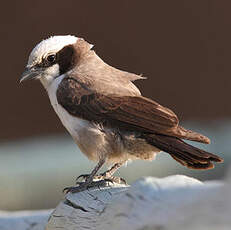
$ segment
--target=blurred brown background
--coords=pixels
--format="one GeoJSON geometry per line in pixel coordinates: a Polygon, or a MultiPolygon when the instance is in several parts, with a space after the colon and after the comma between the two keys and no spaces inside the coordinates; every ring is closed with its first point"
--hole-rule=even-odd
{"type": "Polygon", "coordinates": [[[142,164],[134,175],[133,166],[120,170],[127,173],[126,177],[133,181],[143,175],[165,176],[174,173],[182,173],[202,179],[215,179],[223,177],[230,159],[230,151],[231,125],[230,121],[231,111],[230,101],[231,81],[231,28],[231,2],[220,0],[149,0],[144,1],[132,0],[124,1],[120,0],[82,1],[76,0],[58,1],[34,1],[23,0],[19,1],[5,1],[1,3],[0,15],[1,31],[1,50],[0,61],[1,65],[0,92],[1,103],[0,160],[0,197],[9,197],[0,201],[0,209],[18,209],[45,208],[54,207],[60,199],[63,186],[73,184],[75,174],[88,172],[93,165],[80,154],[76,154],[77,150],[71,139],[62,135],[65,131],[50,105],[47,95],[39,82],[26,82],[23,86],[19,84],[20,75],[24,69],[29,53],[36,44],[49,36],[70,34],[85,38],[89,43],[96,44],[94,48],[100,57],[110,64],[118,68],[146,76],[148,80],[136,82],[145,96],[150,97],[175,111],[186,126],[211,137],[212,145],[203,148],[223,154],[226,163],[217,166],[215,170],[206,172],[187,170],[169,158],[151,163],[142,164]],[[146,171],[142,173],[141,168],[146,171]]]}
{"type": "Polygon", "coordinates": [[[215,0],[180,0],[174,1],[170,0],[160,1],[155,0],[141,1],[130,0],[126,1],[80,1],[76,0],[70,1],[23,1],[6,1],[2,3],[0,16],[1,28],[1,85],[0,98],[2,98],[1,109],[1,130],[0,139],[19,138],[26,136],[56,132],[64,132],[63,128],[52,110],[45,92],[38,82],[28,82],[19,86],[18,81],[26,63],[29,54],[32,49],[39,41],[52,35],[72,34],[84,38],[95,45],[95,50],[108,63],[121,69],[145,75],[149,80],[137,82],[144,95],[152,98],[174,110],[183,120],[196,119],[211,120],[221,118],[229,118],[231,114],[231,108],[229,100],[231,85],[231,69],[230,65],[231,41],[231,17],[230,13],[231,7],[231,1],[215,0]]]}

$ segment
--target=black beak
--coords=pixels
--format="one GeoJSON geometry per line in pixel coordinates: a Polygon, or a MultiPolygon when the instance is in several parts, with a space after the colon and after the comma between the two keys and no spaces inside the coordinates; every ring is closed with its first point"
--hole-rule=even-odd
{"type": "Polygon", "coordinates": [[[39,70],[32,67],[33,68],[29,68],[27,67],[24,72],[23,72],[21,76],[20,83],[26,80],[29,80],[34,79],[40,75],[40,71],[39,70]]]}

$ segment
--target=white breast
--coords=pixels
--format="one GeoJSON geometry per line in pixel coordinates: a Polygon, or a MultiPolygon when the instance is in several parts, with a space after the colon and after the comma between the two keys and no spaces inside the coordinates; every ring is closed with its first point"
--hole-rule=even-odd
{"type": "Polygon", "coordinates": [[[88,158],[92,160],[97,161],[101,158],[101,154],[104,154],[103,151],[105,143],[104,133],[101,132],[97,125],[95,125],[86,120],[80,119],[71,115],[59,104],[57,100],[56,93],[59,83],[63,80],[64,76],[60,76],[51,82],[51,84],[46,88],[52,105],[55,111],[59,117],[65,127],[69,132],[80,149],[88,158]],[[99,149],[98,151],[97,146],[99,149]]]}
{"type": "Polygon", "coordinates": [[[50,101],[55,111],[59,117],[66,129],[67,129],[74,139],[78,139],[78,132],[82,129],[89,126],[89,122],[85,120],[80,119],[71,115],[60,105],[59,105],[57,100],[56,93],[59,83],[61,82],[64,77],[64,75],[63,75],[53,80],[53,81],[47,88],[48,95],[50,99],[50,101]]]}

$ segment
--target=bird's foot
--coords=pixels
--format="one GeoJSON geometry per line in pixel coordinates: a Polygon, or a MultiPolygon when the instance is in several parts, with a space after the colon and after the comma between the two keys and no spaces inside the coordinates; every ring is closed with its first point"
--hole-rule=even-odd
{"type": "Polygon", "coordinates": [[[80,183],[78,182],[80,178],[82,181],[86,181],[90,178],[91,174],[83,174],[79,175],[76,179],[76,184],[80,183]]]}
{"type": "Polygon", "coordinates": [[[121,184],[127,185],[126,180],[120,177],[109,175],[108,175],[105,173],[102,174],[94,177],[94,179],[100,180],[104,180],[109,181],[112,183],[121,184]]]}
{"type": "Polygon", "coordinates": [[[76,182],[77,186],[69,187],[64,188],[63,191],[63,192],[68,193],[68,192],[75,193],[81,192],[86,190],[90,188],[96,187],[101,188],[99,187],[104,187],[108,186],[108,182],[112,182],[110,180],[106,180],[106,179],[104,180],[90,181],[90,182],[86,180],[87,181],[81,182],[76,182]]]}
{"type": "MultiPolygon", "coordinates": [[[[126,179],[120,178],[122,177],[117,177],[113,176],[106,171],[106,172],[99,175],[94,176],[93,178],[93,182],[101,181],[105,181],[113,183],[121,184],[125,184],[125,185],[127,184],[125,180],[126,179]]],[[[83,174],[79,176],[78,176],[76,180],[76,182],[77,184],[86,182],[90,177],[90,174],[83,174]],[[79,179],[81,179],[85,182],[78,182],[79,179]]]]}

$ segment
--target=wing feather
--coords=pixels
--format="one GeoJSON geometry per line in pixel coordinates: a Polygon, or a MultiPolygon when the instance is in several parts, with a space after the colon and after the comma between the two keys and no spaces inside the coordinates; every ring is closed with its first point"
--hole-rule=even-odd
{"type": "Polygon", "coordinates": [[[152,100],[141,96],[121,96],[113,94],[105,95],[97,93],[81,85],[78,81],[64,78],[57,90],[57,97],[58,103],[62,105],[71,115],[75,116],[95,122],[101,122],[109,125],[110,126],[133,130],[142,132],[162,134],[201,142],[208,143],[209,139],[200,134],[185,129],[179,125],[179,121],[175,113],[152,100]]]}

